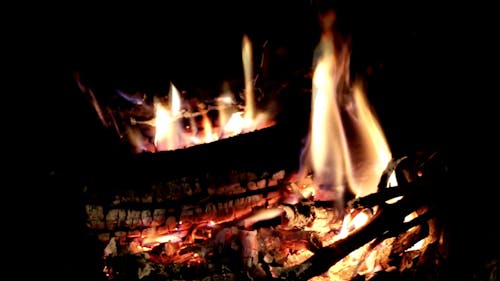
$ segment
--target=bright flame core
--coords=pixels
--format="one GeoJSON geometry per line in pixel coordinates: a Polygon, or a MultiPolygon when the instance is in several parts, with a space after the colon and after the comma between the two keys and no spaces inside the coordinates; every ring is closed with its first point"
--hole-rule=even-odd
{"type": "Polygon", "coordinates": [[[169,98],[169,108],[166,108],[159,99],[156,99],[154,104],[155,108],[155,143],[157,150],[171,150],[177,148],[183,144],[182,135],[182,126],[179,119],[181,104],[179,93],[175,86],[172,83],[169,98]]]}

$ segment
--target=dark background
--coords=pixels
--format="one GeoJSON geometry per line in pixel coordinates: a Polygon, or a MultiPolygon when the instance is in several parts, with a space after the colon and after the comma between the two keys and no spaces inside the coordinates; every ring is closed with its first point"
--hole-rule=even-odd
{"type": "MultiPolygon", "coordinates": [[[[464,161],[471,156],[456,129],[462,125],[462,107],[454,101],[458,96],[471,94],[456,85],[465,77],[453,75],[458,72],[454,50],[459,18],[446,9],[438,9],[412,1],[402,4],[355,1],[221,1],[216,3],[192,0],[182,4],[101,6],[78,3],[68,6],[20,8],[22,16],[11,22],[15,52],[9,53],[14,62],[10,72],[19,73],[14,81],[16,97],[21,97],[17,111],[26,103],[33,116],[33,131],[24,138],[14,163],[21,163],[15,178],[24,180],[27,166],[43,177],[19,193],[34,210],[28,207],[20,217],[36,215],[43,227],[15,263],[21,267],[20,275],[33,273],[38,276],[64,276],[70,279],[92,280],[96,275],[93,258],[102,250],[93,248],[92,243],[81,237],[79,200],[80,190],[73,182],[83,182],[88,174],[99,168],[114,164],[122,156],[113,138],[100,124],[92,108],[77,86],[73,74],[79,71],[90,85],[101,85],[125,89],[166,90],[172,80],[179,88],[202,87],[219,87],[222,80],[241,79],[241,41],[243,33],[249,35],[255,49],[267,41],[274,49],[287,51],[276,55],[271,78],[286,79],[289,71],[310,67],[314,48],[319,38],[318,12],[328,7],[336,9],[338,31],[352,40],[352,72],[362,76],[367,82],[368,96],[378,115],[395,154],[403,154],[421,150],[441,150],[449,154],[452,183],[445,190],[450,196],[446,206],[454,233],[455,255],[452,262],[469,274],[475,264],[491,255],[497,255],[496,230],[491,226],[477,232],[473,222],[479,213],[485,221],[495,214],[494,199],[488,192],[490,172],[477,172],[482,163],[464,161]],[[36,261],[32,263],[23,255],[33,249],[37,245],[36,261]]],[[[30,224],[30,231],[24,231],[29,238],[33,231],[30,224]]]]}

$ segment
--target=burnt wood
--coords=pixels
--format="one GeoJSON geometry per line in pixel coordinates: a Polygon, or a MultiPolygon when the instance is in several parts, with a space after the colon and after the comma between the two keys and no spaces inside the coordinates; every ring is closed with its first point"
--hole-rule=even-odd
{"type": "Polygon", "coordinates": [[[228,171],[251,171],[257,174],[284,169],[288,171],[297,169],[300,161],[299,157],[306,128],[294,128],[292,124],[278,125],[224,139],[210,143],[202,144],[182,149],[152,153],[147,152],[136,154],[131,153],[119,156],[105,162],[105,167],[100,163],[96,163],[88,178],[89,186],[94,186],[98,189],[108,189],[116,187],[133,187],[139,189],[158,181],[163,181],[190,176],[196,176],[207,174],[222,176],[227,175],[228,171]]]}

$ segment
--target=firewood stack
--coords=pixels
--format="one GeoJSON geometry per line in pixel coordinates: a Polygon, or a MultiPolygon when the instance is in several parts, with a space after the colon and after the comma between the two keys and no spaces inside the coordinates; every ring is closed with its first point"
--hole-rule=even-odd
{"type": "MultiPolygon", "coordinates": [[[[447,253],[445,231],[439,218],[439,207],[436,191],[442,187],[445,163],[439,153],[394,159],[381,178],[378,192],[351,200],[343,212],[335,208],[333,202],[314,200],[314,196],[300,194],[301,198],[293,202],[288,200],[298,187],[312,182],[312,175],[298,183],[295,172],[296,165],[263,165],[259,168],[246,168],[230,163],[237,168],[224,170],[195,168],[190,175],[173,173],[165,177],[156,177],[139,188],[135,185],[103,191],[89,186],[84,204],[87,228],[90,235],[96,235],[102,246],[104,273],[109,280],[378,280],[386,278],[401,280],[435,280],[441,278],[440,268],[444,266],[447,253]],[[394,171],[398,177],[398,186],[386,187],[389,175],[394,171]],[[368,217],[366,224],[357,227],[354,218],[361,213],[368,217]]],[[[144,157],[174,157],[164,154],[152,154],[144,157]]]]}

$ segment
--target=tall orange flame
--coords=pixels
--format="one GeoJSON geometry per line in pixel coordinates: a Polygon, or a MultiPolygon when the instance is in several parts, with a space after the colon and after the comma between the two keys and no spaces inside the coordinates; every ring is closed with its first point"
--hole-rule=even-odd
{"type": "Polygon", "coordinates": [[[246,34],[243,38],[242,47],[242,57],[244,70],[245,92],[245,119],[253,120],[255,116],[255,105],[253,87],[253,76],[252,45],[250,40],[246,34]]]}
{"type": "Polygon", "coordinates": [[[311,125],[308,144],[304,147],[306,154],[302,170],[310,170],[314,176],[315,182],[319,187],[318,193],[315,197],[319,200],[334,200],[339,206],[343,206],[344,194],[347,188],[357,196],[363,196],[375,192],[381,175],[391,157],[390,149],[380,126],[359,84],[351,85],[349,79],[349,63],[350,53],[345,45],[337,51],[333,28],[335,16],[332,11],[322,19],[324,29],[319,43],[316,50],[316,62],[313,75],[311,125]]]}

